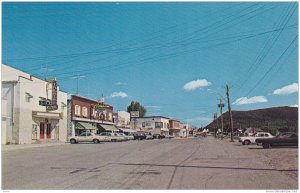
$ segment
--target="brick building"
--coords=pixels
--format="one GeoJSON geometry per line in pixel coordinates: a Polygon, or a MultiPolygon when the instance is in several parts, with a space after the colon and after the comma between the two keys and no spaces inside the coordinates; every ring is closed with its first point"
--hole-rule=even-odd
{"type": "Polygon", "coordinates": [[[104,99],[102,98],[98,101],[81,96],[77,95],[71,95],[71,99],[68,101],[70,108],[69,114],[71,118],[71,122],[69,128],[69,134],[73,135],[77,135],[83,132],[99,133],[104,131],[117,132],[118,130],[113,124],[113,107],[110,105],[104,103],[104,99]]]}

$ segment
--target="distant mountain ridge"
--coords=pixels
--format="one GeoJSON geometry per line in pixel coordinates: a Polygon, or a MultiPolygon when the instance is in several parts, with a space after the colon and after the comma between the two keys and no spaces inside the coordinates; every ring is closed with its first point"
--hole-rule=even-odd
{"type": "MultiPolygon", "coordinates": [[[[232,111],[232,115],[234,128],[246,128],[250,127],[261,128],[273,128],[275,129],[286,128],[290,131],[298,131],[298,107],[292,107],[284,106],[282,107],[276,107],[261,109],[245,111],[232,111]]],[[[230,128],[230,120],[228,111],[223,114],[223,123],[225,131],[230,128]]],[[[214,129],[216,126],[216,120],[205,127],[209,129],[214,129]]],[[[221,127],[221,119],[220,114],[217,119],[219,127],[221,127]]]]}

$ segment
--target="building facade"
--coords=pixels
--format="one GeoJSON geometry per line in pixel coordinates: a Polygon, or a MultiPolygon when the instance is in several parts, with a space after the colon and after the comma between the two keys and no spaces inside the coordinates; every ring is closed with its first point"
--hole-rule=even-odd
{"type": "Polygon", "coordinates": [[[119,130],[114,126],[113,121],[113,107],[109,105],[104,103],[104,101],[98,101],[81,96],[77,95],[71,95],[71,99],[69,99],[68,104],[70,111],[69,113],[71,118],[71,125],[70,123],[71,128],[69,128],[70,132],[72,136],[81,134],[83,132],[100,133],[98,132],[108,131],[115,132],[119,130]]]}
{"type": "Polygon", "coordinates": [[[146,117],[132,118],[132,120],[131,124],[134,130],[139,130],[151,133],[154,135],[156,134],[165,135],[169,135],[169,126],[170,128],[169,122],[169,118],[161,116],[150,116],[146,117]]]}
{"type": "Polygon", "coordinates": [[[1,100],[2,108],[1,110],[2,114],[2,134],[2,144],[28,144],[40,141],[48,141],[52,140],[65,142],[67,139],[67,107],[67,93],[60,90],[55,78],[48,81],[43,80],[9,66],[2,64],[2,96],[1,100]]]}
{"type": "Polygon", "coordinates": [[[118,112],[114,113],[114,122],[117,127],[124,128],[130,128],[130,113],[129,113],[125,111],[116,111],[118,112]]]}
{"type": "Polygon", "coordinates": [[[180,129],[179,136],[182,138],[187,138],[189,135],[188,130],[190,126],[188,123],[180,123],[180,129]]]}
{"type": "Polygon", "coordinates": [[[174,137],[178,137],[176,138],[180,137],[180,128],[181,130],[180,125],[180,121],[174,119],[170,119],[169,121],[170,129],[169,127],[170,133],[170,135],[174,137]]]}

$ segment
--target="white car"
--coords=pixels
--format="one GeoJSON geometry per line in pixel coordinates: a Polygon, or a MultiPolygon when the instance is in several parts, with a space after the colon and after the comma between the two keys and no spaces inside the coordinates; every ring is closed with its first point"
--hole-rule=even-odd
{"type": "Polygon", "coordinates": [[[120,135],[124,137],[128,140],[133,140],[134,138],[134,136],[129,134],[130,135],[126,135],[125,133],[117,133],[120,135]]]}
{"type": "Polygon", "coordinates": [[[256,133],[255,133],[251,136],[247,136],[241,137],[239,138],[239,142],[240,142],[244,145],[248,145],[252,143],[257,143],[255,141],[257,140],[255,139],[269,138],[273,138],[274,136],[267,132],[258,132],[256,133]]]}
{"type": "Polygon", "coordinates": [[[109,138],[111,142],[116,142],[123,141],[127,140],[122,136],[121,136],[116,133],[107,132],[103,132],[98,135],[103,136],[105,136],[109,138]]]}
{"type": "Polygon", "coordinates": [[[76,136],[69,137],[68,139],[72,145],[73,144],[80,142],[92,142],[97,143],[109,141],[111,140],[109,138],[105,136],[101,136],[91,133],[81,133],[80,135],[76,136]]]}

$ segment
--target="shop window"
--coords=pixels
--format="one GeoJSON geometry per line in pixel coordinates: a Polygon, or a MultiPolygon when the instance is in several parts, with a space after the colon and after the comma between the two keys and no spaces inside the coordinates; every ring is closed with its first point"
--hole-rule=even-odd
{"type": "Polygon", "coordinates": [[[75,105],[75,114],[76,116],[80,116],[81,114],[81,109],[79,105],[75,105]]]}

